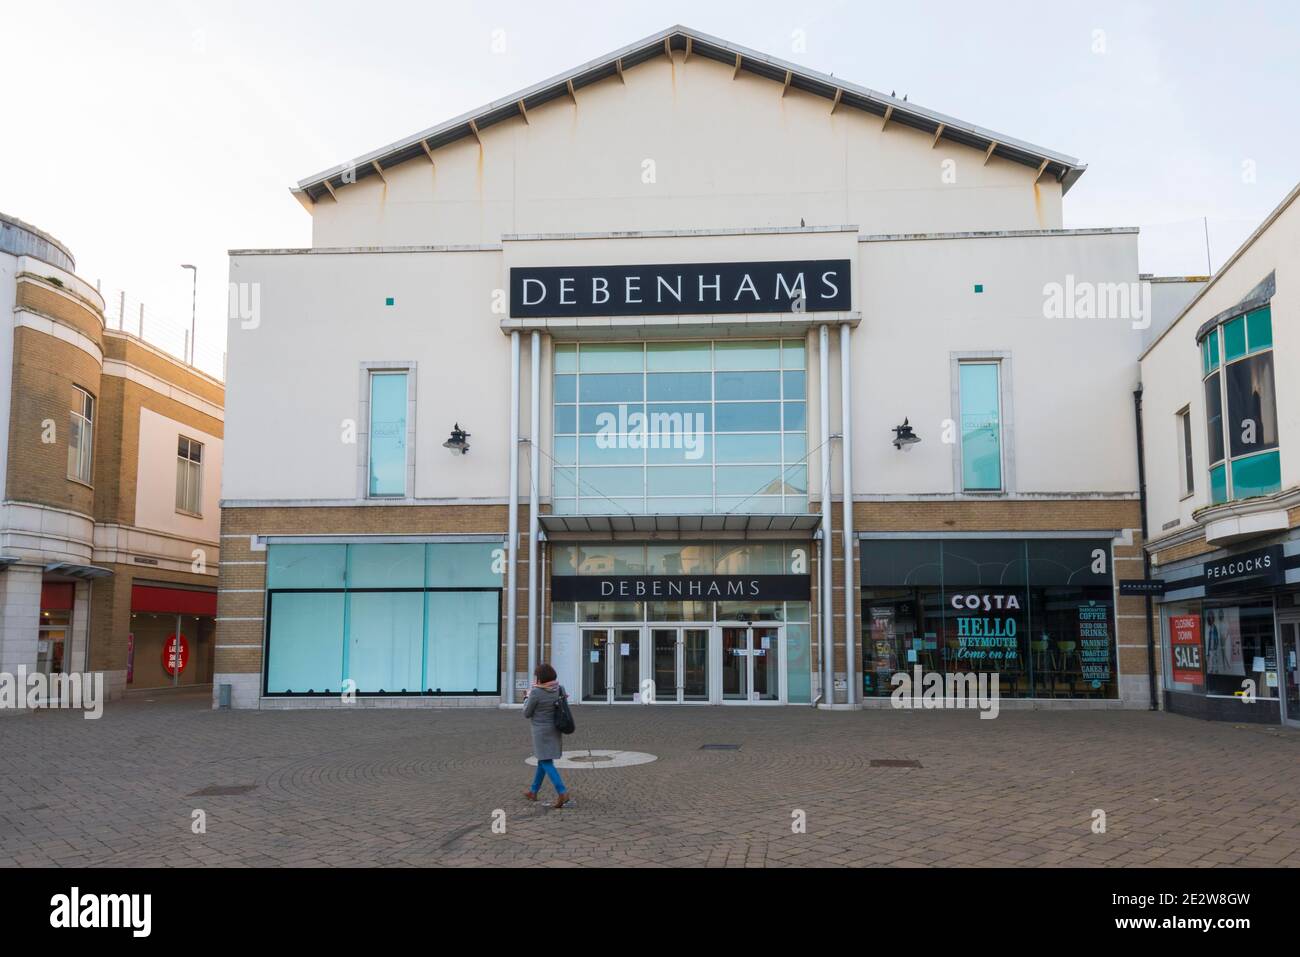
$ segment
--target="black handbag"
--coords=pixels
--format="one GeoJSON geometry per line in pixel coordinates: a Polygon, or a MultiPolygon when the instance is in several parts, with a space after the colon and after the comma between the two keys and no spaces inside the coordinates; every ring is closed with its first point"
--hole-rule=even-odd
{"type": "Polygon", "coordinates": [[[559,689],[560,695],[555,705],[553,718],[555,727],[562,735],[572,734],[576,727],[572,713],[562,686],[559,689]]]}

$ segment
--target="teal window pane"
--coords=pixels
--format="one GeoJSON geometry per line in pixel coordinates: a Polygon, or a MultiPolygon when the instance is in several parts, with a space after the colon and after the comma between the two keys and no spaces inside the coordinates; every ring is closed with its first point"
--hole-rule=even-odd
{"type": "Polygon", "coordinates": [[[559,403],[573,403],[577,401],[576,397],[577,377],[573,375],[555,375],[554,380],[554,402],[559,403]]]}
{"type": "Polygon", "coordinates": [[[715,509],[717,513],[750,514],[782,514],[782,499],[779,495],[775,496],[754,495],[752,496],[718,496],[715,500],[716,504],[715,509]]]}
{"type": "Polygon", "coordinates": [[[566,499],[554,498],[552,502],[553,511],[557,514],[571,515],[577,513],[577,501],[571,498],[566,499]]]}
{"type": "Polygon", "coordinates": [[[604,496],[615,498],[622,496],[640,496],[644,494],[644,477],[642,467],[589,467],[581,469],[578,493],[581,497],[604,496]]]}
{"type": "Polygon", "coordinates": [[[763,341],[739,340],[715,342],[715,369],[720,371],[780,369],[781,364],[780,344],[776,341],[763,341]]]}
{"type": "Polygon", "coordinates": [[[649,418],[646,424],[651,436],[659,435],[659,446],[678,444],[674,437],[688,432],[692,434],[707,433],[712,432],[712,405],[705,403],[652,403],[647,408],[649,418]]]}
{"type": "Polygon", "coordinates": [[[341,544],[268,545],[267,570],[267,589],[296,588],[343,588],[345,584],[346,554],[348,546],[341,544]]]}
{"type": "Polygon", "coordinates": [[[715,375],[715,400],[760,400],[781,398],[780,372],[720,372],[715,375]]]}
{"type": "Polygon", "coordinates": [[[1271,347],[1272,341],[1271,309],[1268,305],[1252,312],[1247,316],[1248,332],[1248,345],[1251,352],[1271,347]]]}
{"type": "Polygon", "coordinates": [[[457,587],[477,587],[500,588],[503,582],[505,544],[500,542],[464,543],[445,542],[428,544],[428,570],[425,584],[430,587],[442,588],[457,587]]]}
{"type": "Polygon", "coordinates": [[[963,363],[960,367],[960,394],[962,446],[963,486],[965,490],[996,490],[1001,488],[999,366],[992,363],[963,363]]]}
{"type": "Polygon", "coordinates": [[[1210,469],[1210,480],[1211,504],[1219,504],[1227,501],[1226,465],[1221,464],[1210,469]]]}
{"type": "Polygon", "coordinates": [[[651,544],[647,546],[647,573],[657,575],[696,574],[712,574],[715,548],[713,542],[675,542],[670,544],[651,544]]]}
{"type": "Polygon", "coordinates": [[[347,676],[355,680],[357,692],[412,692],[421,690],[423,656],[424,596],[423,592],[353,592],[348,595],[347,676]]]}
{"type": "Polygon", "coordinates": [[[786,514],[802,514],[808,512],[809,506],[807,497],[787,496],[783,500],[783,512],[786,514]]]}
{"type": "Polygon", "coordinates": [[[712,397],[712,385],[711,376],[705,372],[651,372],[646,377],[646,398],[652,401],[709,401],[712,397]]]}
{"type": "Polygon", "coordinates": [[[669,443],[660,442],[661,448],[649,447],[646,451],[646,461],[651,464],[706,464],[713,461],[713,440],[708,434],[688,432],[682,434],[682,441],[669,443]]]}
{"type": "Polygon", "coordinates": [[[807,441],[805,433],[787,433],[784,437],[784,460],[787,464],[802,461],[807,454],[807,441]]]}
{"type": "Polygon", "coordinates": [[[801,370],[783,373],[783,398],[801,400],[806,399],[806,373],[801,370]]]}
{"type": "Polygon", "coordinates": [[[717,437],[717,462],[725,463],[781,462],[781,436],[776,434],[724,434],[717,437]]]}
{"type": "Polygon", "coordinates": [[[577,371],[577,346],[573,343],[560,343],[555,345],[554,352],[555,373],[571,373],[577,371]]]}
{"type": "Polygon", "coordinates": [[[1210,368],[1213,369],[1218,367],[1220,363],[1219,334],[1217,329],[1207,337],[1210,368]]]}
{"type": "Polygon", "coordinates": [[[791,467],[787,466],[783,473],[784,491],[787,495],[791,494],[806,495],[808,491],[808,466],[797,466],[791,467]]]}
{"type": "Polygon", "coordinates": [[[406,445],[407,377],[405,373],[371,375],[369,451],[370,463],[369,495],[404,495],[406,491],[406,445]]]}
{"type": "Polygon", "coordinates": [[[786,602],[786,620],[790,622],[810,622],[810,602],[786,602]]]}
{"type": "Polygon", "coordinates": [[[576,497],[578,493],[577,488],[577,468],[555,468],[553,472],[553,497],[576,497]]]}
{"type": "Polygon", "coordinates": [[[780,479],[781,467],[773,465],[767,466],[717,466],[716,471],[716,490],[718,495],[781,494],[782,484],[780,479]]]}
{"type": "Polygon", "coordinates": [[[647,343],[647,368],[651,371],[709,371],[712,367],[712,350],[710,342],[671,342],[655,343],[647,343]]]}
{"type": "Polygon", "coordinates": [[[641,434],[623,435],[610,433],[593,436],[582,436],[579,440],[578,454],[580,463],[584,466],[591,465],[614,465],[639,464],[644,460],[645,451],[641,446],[645,437],[641,434]]]}
{"type": "Polygon", "coordinates": [[[1202,366],[1202,376],[1207,375],[1209,371],[1209,353],[1208,338],[1201,340],[1200,346],[1200,350],[1202,366]]]}
{"type": "Polygon", "coordinates": [[[499,605],[497,592],[428,592],[428,652],[425,676],[426,687],[446,693],[465,692],[496,692],[498,688],[499,605]]]}
{"type": "Polygon", "coordinates": [[[579,352],[579,372],[641,372],[644,367],[644,344],[639,342],[618,343],[582,343],[579,352]]]}
{"type": "Polygon", "coordinates": [[[782,542],[754,542],[732,543],[718,542],[713,573],[721,575],[760,574],[784,574],[790,572],[791,546],[782,542]]]}
{"type": "Polygon", "coordinates": [[[784,407],[784,427],[786,431],[802,431],[807,428],[806,419],[806,402],[785,402],[784,407]]]}
{"type": "Polygon", "coordinates": [[[653,496],[689,495],[694,496],[710,496],[712,489],[712,466],[660,466],[647,468],[647,494],[653,496]]]}
{"type": "Polygon", "coordinates": [[[575,406],[556,406],[554,410],[556,435],[576,432],[577,410],[575,406]]]}
{"type": "Polygon", "coordinates": [[[641,497],[629,498],[615,498],[611,499],[591,497],[579,499],[577,513],[587,515],[628,514],[636,514],[644,511],[645,499],[641,497]]]}
{"type": "Polygon", "coordinates": [[[1232,461],[1232,488],[1234,500],[1274,493],[1280,489],[1280,458],[1277,450],[1232,461]]]}
{"type": "Polygon", "coordinates": [[[349,588],[398,587],[422,587],[425,577],[425,548],[423,544],[353,544],[348,546],[348,575],[347,582],[349,588]]]}
{"type": "Polygon", "coordinates": [[[805,343],[801,340],[783,340],[782,345],[782,368],[789,370],[794,369],[802,370],[806,368],[805,343]]]}
{"type": "Polygon", "coordinates": [[[599,402],[624,402],[641,401],[644,397],[644,377],[639,373],[633,374],[593,374],[580,376],[579,387],[579,400],[584,403],[599,402]]]}
{"type": "Polygon", "coordinates": [[[344,632],[344,595],[340,593],[279,593],[271,596],[267,673],[268,693],[342,691],[344,632]]]}
{"type": "Polygon", "coordinates": [[[784,631],[787,661],[787,700],[793,704],[811,703],[811,630],[808,624],[786,624],[784,631]]]}
{"type": "Polygon", "coordinates": [[[1223,328],[1225,361],[1231,361],[1246,355],[1246,325],[1244,317],[1238,317],[1225,324],[1223,328]]]}
{"type": "Polygon", "coordinates": [[[562,465],[572,465],[576,463],[577,441],[575,437],[571,436],[557,436],[553,441],[553,456],[556,463],[562,465]]]}
{"type": "Polygon", "coordinates": [[[716,432],[773,431],[780,431],[780,419],[781,407],[779,403],[717,403],[715,407],[716,425],[716,432]]]}
{"type": "Polygon", "coordinates": [[[661,514],[710,514],[714,512],[714,502],[710,495],[701,496],[653,497],[647,499],[645,509],[646,513],[661,514]]]}
{"type": "Polygon", "coordinates": [[[644,414],[645,408],[643,404],[630,402],[611,405],[587,405],[579,406],[578,420],[579,432],[583,434],[593,434],[604,432],[615,434],[626,434],[633,430],[635,423],[631,417],[635,414],[644,414]]]}

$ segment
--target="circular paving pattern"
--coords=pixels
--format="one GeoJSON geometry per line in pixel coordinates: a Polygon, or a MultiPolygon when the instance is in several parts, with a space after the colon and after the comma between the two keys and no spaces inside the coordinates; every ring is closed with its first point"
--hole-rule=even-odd
{"type": "MultiPolygon", "coordinates": [[[[633,766],[657,761],[657,756],[649,753],[633,751],[597,749],[585,749],[576,751],[564,751],[562,757],[554,762],[555,766],[560,769],[601,769],[633,766]]],[[[527,765],[536,766],[537,759],[531,756],[525,760],[527,765]]]]}

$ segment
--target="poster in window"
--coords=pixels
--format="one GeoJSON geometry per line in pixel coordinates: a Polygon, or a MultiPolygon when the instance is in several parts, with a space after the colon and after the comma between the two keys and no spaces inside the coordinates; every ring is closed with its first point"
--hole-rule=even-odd
{"type": "Polygon", "coordinates": [[[1240,676],[1245,675],[1241,638],[1239,609],[1235,607],[1209,608],[1205,613],[1206,672],[1210,674],[1240,676]]]}
{"type": "Polygon", "coordinates": [[[1169,620],[1172,667],[1171,678],[1176,683],[1187,683],[1199,688],[1203,684],[1202,659],[1201,620],[1198,615],[1172,615],[1169,620]]]}

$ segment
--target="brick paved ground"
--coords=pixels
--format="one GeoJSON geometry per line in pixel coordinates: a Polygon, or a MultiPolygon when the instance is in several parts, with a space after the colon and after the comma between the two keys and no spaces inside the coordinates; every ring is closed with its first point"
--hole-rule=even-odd
{"type": "Polygon", "coordinates": [[[518,713],[493,711],[212,712],[204,695],[116,703],[99,722],[57,711],[0,718],[0,865],[353,865],[576,864],[777,866],[784,865],[1300,865],[1300,732],[1131,712],[1005,712],[992,722],[969,712],[815,713],[805,708],[580,708],[573,746],[648,751],[660,760],[637,767],[566,772],[577,799],[561,812],[523,801],[529,736],[518,713]],[[872,759],[916,759],[922,768],[870,767],[872,759]],[[202,788],[250,786],[246,793],[194,797],[202,788]],[[207,834],[191,834],[191,811],[206,810],[207,834]],[[1107,812],[1107,834],[1091,833],[1092,810],[1107,812]],[[795,808],[807,813],[807,834],[790,832],[795,808]],[[490,829],[496,809],[505,811],[506,834],[490,829]],[[712,743],[741,744],[741,751],[699,750],[712,743]]]}

